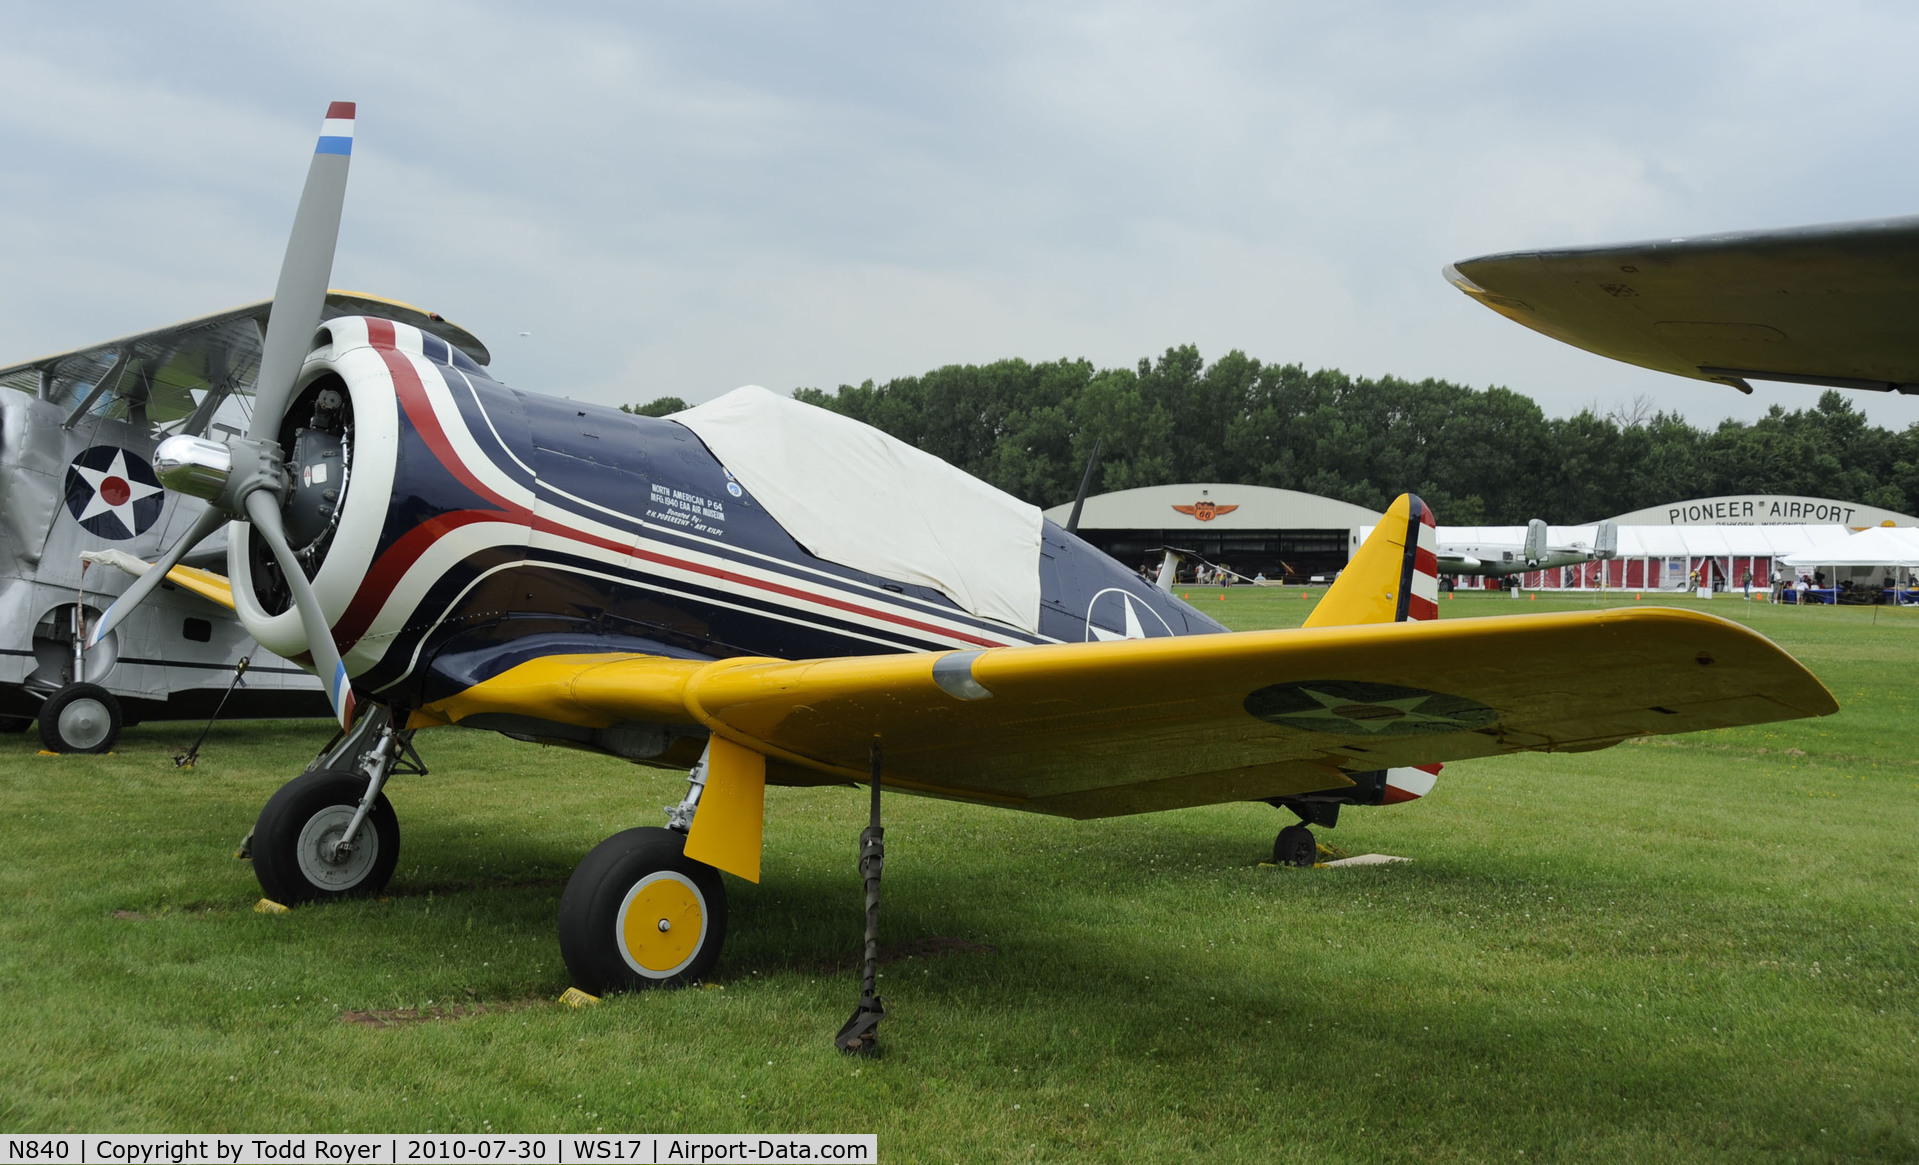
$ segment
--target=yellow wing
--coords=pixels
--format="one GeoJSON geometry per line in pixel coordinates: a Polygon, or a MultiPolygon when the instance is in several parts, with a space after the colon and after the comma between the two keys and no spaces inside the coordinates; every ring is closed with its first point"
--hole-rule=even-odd
{"type": "Polygon", "coordinates": [[[1295,630],[803,661],[748,658],[705,663],[646,656],[567,656],[530,661],[424,709],[416,723],[549,724],[556,740],[657,726],[699,727],[768,758],[765,781],[790,784],[865,780],[870,744],[883,743],[886,781],[915,791],[1077,817],[1093,817],[1294,794],[1349,785],[1344,773],[1532,750],[1587,750],[1638,737],[1831,714],[1838,706],[1817,679],[1769,640],[1733,622],[1678,609],[1636,609],[1295,630]]]}
{"type": "MultiPolygon", "coordinates": [[[[230,582],[226,576],[205,569],[184,565],[177,565],[170,569],[166,577],[168,582],[230,610],[235,609],[230,582]]],[[[143,576],[154,565],[135,555],[115,548],[82,552],[80,557],[88,561],[116,568],[136,578],[143,576]]]]}

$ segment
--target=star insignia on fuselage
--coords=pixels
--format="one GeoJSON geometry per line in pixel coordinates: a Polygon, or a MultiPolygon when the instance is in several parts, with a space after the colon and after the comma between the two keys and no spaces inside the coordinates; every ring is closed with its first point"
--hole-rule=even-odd
{"type": "Polygon", "coordinates": [[[117,541],[132,538],[146,531],[157,520],[164,503],[164,492],[147,461],[118,446],[92,446],[74,458],[67,471],[66,500],[70,513],[83,528],[96,535],[117,541]]]}

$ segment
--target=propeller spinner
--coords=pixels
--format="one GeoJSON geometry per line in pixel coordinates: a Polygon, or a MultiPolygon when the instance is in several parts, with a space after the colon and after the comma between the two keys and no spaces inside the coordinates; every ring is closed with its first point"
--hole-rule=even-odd
{"type": "Polygon", "coordinates": [[[291,486],[280,438],[281,426],[323,310],[342,211],[353,138],[355,103],[334,101],[327,110],[285,253],[264,340],[249,434],[220,442],[182,435],[167,439],[155,451],[155,469],[163,485],[212,503],[184,536],[112,605],[94,628],[89,644],[96,644],[152,591],[190,550],[229,520],[246,521],[271,552],[299,614],[315,670],[325,682],[333,708],[343,728],[352,722],[354,701],[351,686],[328,623],[307,574],[288,542],[282,514],[291,486]]]}

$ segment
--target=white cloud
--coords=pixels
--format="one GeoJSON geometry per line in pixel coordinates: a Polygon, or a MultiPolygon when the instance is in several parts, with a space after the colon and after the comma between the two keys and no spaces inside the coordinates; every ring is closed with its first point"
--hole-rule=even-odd
{"type": "MultiPolygon", "coordinates": [[[[673,393],[698,400],[738,383],[828,385],[1010,355],[1126,365],[1178,342],[1314,366],[1511,385],[1558,413],[1647,393],[1701,422],[1814,399],[1807,389],[1763,390],[1757,399],[1632,369],[1554,344],[1472,305],[1439,279],[1443,263],[1489,251],[1908,212],[1919,163],[1896,145],[1919,97],[1903,79],[1916,16],[1877,5],[1514,3],[1483,4],[898,6],[610,6],[556,11],[503,5],[341,3],[305,10],[235,4],[11,11],[0,79],[0,352],[26,356],[267,294],[318,115],[333,97],[361,102],[360,137],[335,283],[410,298],[469,325],[493,346],[509,382],[611,403],[673,393]]],[[[1919,421],[1919,402],[1859,396],[1882,423],[1919,421]]]]}

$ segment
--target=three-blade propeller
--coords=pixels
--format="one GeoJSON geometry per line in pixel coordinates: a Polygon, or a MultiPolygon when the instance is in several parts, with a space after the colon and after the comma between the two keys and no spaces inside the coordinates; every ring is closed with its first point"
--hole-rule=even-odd
{"type": "Polygon", "coordinates": [[[165,486],[208,499],[210,507],[154,567],[133,583],[109,608],[90,635],[89,646],[95,645],[150,593],[192,548],[231,519],[251,522],[252,536],[264,541],[284,576],[307,639],[313,663],[343,728],[350,725],[354,709],[351,686],[317,595],[288,543],[280,513],[290,485],[278,436],[299,374],[321,320],[342,211],[352,145],[355,104],[334,101],[326,114],[286,249],[264,339],[249,434],[222,444],[186,435],[167,439],[155,452],[155,470],[165,486]]]}

